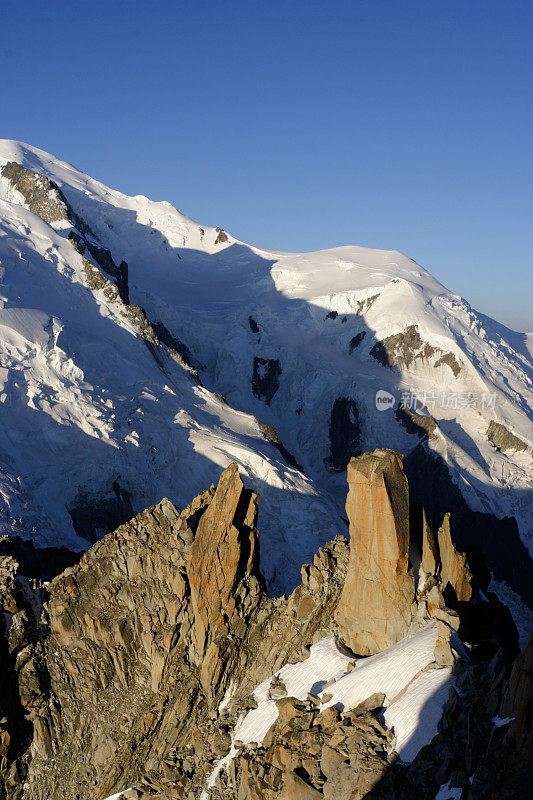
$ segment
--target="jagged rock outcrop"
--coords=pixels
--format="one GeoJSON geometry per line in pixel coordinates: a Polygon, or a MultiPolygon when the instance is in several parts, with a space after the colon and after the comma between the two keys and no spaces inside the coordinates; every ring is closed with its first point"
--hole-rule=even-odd
{"type": "Polygon", "coordinates": [[[421,552],[421,569],[425,575],[436,575],[438,570],[439,562],[439,558],[438,547],[430,524],[427,515],[425,508],[417,503],[420,517],[420,529],[422,543],[421,552]]]}
{"type": "Polygon", "coordinates": [[[404,331],[387,337],[382,340],[377,340],[369,352],[381,365],[396,368],[407,368],[417,360],[429,361],[432,357],[437,357],[432,366],[437,368],[443,365],[449,366],[455,378],[460,374],[461,366],[453,353],[446,352],[429,344],[422,339],[417,325],[408,325],[404,331]]]}
{"type": "Polygon", "coordinates": [[[377,697],[366,706],[342,714],[335,706],[322,711],[311,701],[300,701],[290,696],[278,701],[279,715],[263,746],[245,746],[240,749],[231,766],[229,777],[222,775],[219,783],[212,793],[213,798],[229,799],[237,786],[238,800],[321,800],[361,800],[381,779],[392,763],[387,755],[393,735],[383,727],[371,710],[379,711],[383,700],[377,697]]]}
{"type": "Polygon", "coordinates": [[[72,800],[99,800],[155,771],[158,775],[171,751],[192,741],[197,726],[208,724],[210,709],[216,709],[224,696],[246,697],[255,685],[291,659],[306,658],[308,645],[330,631],[333,611],[338,601],[348,561],[348,546],[342,537],[320,550],[313,563],[302,568],[302,583],[289,598],[268,599],[258,567],[257,496],[244,488],[235,464],[223,472],[218,486],[200,495],[180,514],[167,499],[150,508],[96,543],[79,561],[38,592],[47,600],[43,620],[30,586],[24,607],[14,605],[12,586],[28,584],[17,576],[17,562],[4,556],[0,597],[5,611],[25,616],[13,655],[5,663],[6,681],[18,703],[2,709],[7,721],[0,725],[1,756],[0,785],[7,800],[72,800]]]}
{"type": "Polygon", "coordinates": [[[438,544],[441,567],[440,575],[444,593],[452,591],[456,601],[463,602],[471,601],[473,590],[472,586],[473,576],[466,555],[456,550],[452,542],[450,528],[450,516],[448,512],[445,517],[442,525],[438,532],[438,544]]]}
{"type": "Polygon", "coordinates": [[[473,511],[468,507],[443,458],[420,443],[404,458],[404,469],[409,481],[411,499],[424,505],[435,534],[442,524],[445,514],[451,510],[450,527],[454,545],[463,552],[470,552],[481,545],[485,562],[496,579],[507,582],[529,607],[533,609],[533,560],[520,538],[516,520],[510,516],[500,519],[492,514],[473,511]]]}
{"type": "Polygon", "coordinates": [[[64,195],[56,184],[46,176],[38,174],[24,168],[15,161],[5,163],[1,170],[2,176],[8,180],[13,188],[22,195],[30,211],[49,223],[64,221],[69,221],[69,207],[64,195]]]}
{"type": "MultiPolygon", "coordinates": [[[[471,650],[477,661],[464,667],[450,633],[497,612],[496,601],[481,601],[487,607],[480,616],[478,600],[457,600],[457,611],[445,605],[442,574],[463,598],[465,586],[475,587],[475,574],[446,537],[435,538],[423,508],[408,509],[408,490],[399,454],[380,449],[350,462],[348,509],[351,526],[351,546],[340,536],[321,549],[311,564],[302,567],[302,582],[288,598],[268,598],[260,572],[257,530],[257,495],[245,488],[234,463],[223,472],[218,485],[201,494],[180,514],[166,498],[96,543],[78,562],[43,587],[27,580],[12,557],[0,556],[0,679],[0,800],[100,800],[128,785],[137,787],[123,796],[145,800],[188,800],[199,797],[218,759],[231,752],[228,769],[212,778],[211,796],[223,800],[265,800],[299,798],[404,798],[406,787],[418,786],[412,797],[422,800],[445,779],[464,781],[479,762],[480,737],[467,724],[470,705],[480,703],[486,732],[492,714],[508,712],[520,720],[506,748],[496,751],[508,769],[512,747],[528,748],[530,665],[526,654],[508,680],[513,648],[471,650]],[[446,706],[447,726],[419,756],[420,772],[396,764],[391,735],[375,713],[385,702],[384,694],[368,697],[356,709],[327,707],[327,685],[320,699],[313,689],[303,701],[287,696],[287,685],[276,673],[288,663],[306,659],[311,645],[338,629],[337,649],[346,656],[342,640],[353,649],[382,648],[432,620],[438,620],[432,668],[451,665],[461,680],[461,693],[446,706]],[[265,680],[279,715],[261,745],[233,743],[231,734],[241,714],[257,704],[251,693],[265,680]],[[480,691],[480,665],[489,659],[494,668],[480,691]],[[450,732],[458,718],[461,722],[462,750],[450,732]],[[384,610],[393,615],[393,628],[384,621],[384,610]],[[370,586],[357,583],[362,571],[370,586]]],[[[485,784],[494,784],[494,773],[479,773],[485,784]]],[[[495,629],[484,621],[482,635],[491,638],[495,629]]]]}
{"type": "Polygon", "coordinates": [[[350,526],[350,559],[347,577],[335,617],[346,642],[356,654],[367,655],[376,653],[396,642],[406,634],[412,621],[412,608],[415,597],[415,583],[413,575],[409,570],[409,491],[399,454],[389,450],[377,450],[350,461],[348,468],[349,491],[346,508],[350,526]]]}
{"type": "MultiPolygon", "coordinates": [[[[193,365],[189,348],[172,334],[162,322],[149,320],[144,309],[130,301],[128,274],[129,270],[127,262],[115,263],[110,250],[102,246],[87,222],[76,213],[57,184],[44,175],[26,169],[16,162],[8,162],[1,169],[0,174],[10,182],[12,188],[21,193],[30,211],[52,225],[62,223],[72,226],[67,237],[82,259],[83,270],[88,284],[92,291],[102,291],[107,301],[117,303],[120,307],[120,313],[130,321],[137,329],[157,360],[162,361],[156,348],[163,344],[168,356],[185,368],[194,380],[199,383],[198,373],[193,365]]],[[[218,228],[220,242],[227,240],[226,234],[218,228]]]]}
{"type": "Polygon", "coordinates": [[[503,452],[518,452],[527,450],[527,445],[523,441],[513,434],[503,425],[491,419],[487,431],[487,436],[492,445],[497,449],[503,452]]]}
{"type": "Polygon", "coordinates": [[[490,575],[479,552],[463,553],[453,545],[450,527],[451,514],[447,513],[436,536],[425,510],[420,504],[409,505],[409,490],[400,454],[387,450],[377,450],[351,460],[348,470],[349,491],[346,508],[350,524],[350,563],[340,602],[335,614],[341,639],[358,655],[369,655],[379,652],[432,620],[439,621],[439,634],[436,653],[438,663],[443,665],[455,663],[449,640],[454,631],[460,630],[462,637],[474,645],[490,649],[492,638],[511,655],[515,655],[517,647],[516,631],[507,610],[488,589],[490,575]]]}
{"type": "Polygon", "coordinates": [[[217,225],[216,230],[217,235],[215,239],[215,244],[221,244],[225,243],[229,241],[229,238],[225,231],[219,226],[218,227],[217,225]]]}
{"type": "MultiPolygon", "coordinates": [[[[84,255],[87,251],[104,274],[112,278],[118,295],[124,304],[130,305],[128,275],[129,271],[128,264],[122,260],[119,265],[115,264],[110,251],[85,238],[73,230],[69,234],[69,239],[77,251],[82,257],[84,262],[86,275],[92,288],[95,289],[107,287],[107,292],[110,296],[111,288],[106,280],[99,276],[98,271],[91,270],[91,264],[84,255]]],[[[69,208],[69,220],[73,224],[79,223],[79,219],[69,208]]],[[[94,234],[87,229],[86,231],[94,238],[94,234]]]]}
{"type": "Polygon", "coordinates": [[[512,798],[527,797],[531,790],[533,778],[533,634],[515,661],[497,714],[492,720],[494,726],[491,732],[485,757],[475,772],[472,783],[475,798],[495,800],[512,800],[512,798]]]}
{"type": "Polygon", "coordinates": [[[224,654],[234,637],[243,638],[246,631],[246,621],[259,599],[263,584],[259,569],[259,545],[256,528],[258,495],[244,488],[236,464],[232,464],[222,475],[212,500],[199,522],[191,547],[186,569],[189,583],[193,619],[191,639],[197,658],[202,660],[200,678],[204,692],[209,695],[216,690],[224,654]]]}
{"type": "Polygon", "coordinates": [[[32,728],[31,719],[45,715],[43,708],[43,695],[45,688],[42,672],[39,667],[43,630],[39,618],[44,596],[42,589],[35,588],[29,580],[18,574],[18,562],[10,556],[0,556],[0,612],[0,654],[0,798],[20,797],[25,773],[23,761],[25,752],[31,743],[35,728],[32,728]]]}
{"type": "Polygon", "coordinates": [[[293,455],[289,452],[280,439],[276,430],[272,426],[265,423],[255,417],[257,423],[261,431],[267,440],[276,447],[286,462],[292,467],[300,472],[304,472],[303,468],[297,461],[293,455]]]}
{"type": "Polygon", "coordinates": [[[398,406],[394,412],[396,418],[401,425],[406,429],[408,433],[416,435],[423,440],[432,439],[436,438],[435,432],[438,426],[435,419],[430,415],[421,415],[417,414],[407,407],[398,406]]]}

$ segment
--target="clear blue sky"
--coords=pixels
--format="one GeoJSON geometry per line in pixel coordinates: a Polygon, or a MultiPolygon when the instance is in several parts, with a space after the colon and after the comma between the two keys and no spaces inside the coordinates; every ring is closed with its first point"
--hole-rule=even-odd
{"type": "Polygon", "coordinates": [[[344,244],[400,249],[427,268],[450,289],[465,296],[476,308],[519,330],[533,330],[532,117],[531,97],[533,6],[528,0],[285,0],[173,0],[0,0],[0,22],[2,27],[0,112],[3,136],[26,141],[58,155],[115,188],[167,200],[198,221],[227,228],[241,240],[276,249],[309,250],[344,244]]]}

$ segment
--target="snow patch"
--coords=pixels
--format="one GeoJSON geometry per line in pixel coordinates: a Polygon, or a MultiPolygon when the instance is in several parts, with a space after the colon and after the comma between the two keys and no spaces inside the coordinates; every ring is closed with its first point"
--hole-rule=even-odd
{"type": "MultiPolygon", "coordinates": [[[[353,660],[339,651],[331,635],[310,646],[310,657],[304,661],[285,665],[275,675],[285,683],[288,695],[304,701],[310,692],[319,697],[326,693],[333,695],[321,708],[327,708],[334,705],[344,710],[352,710],[377,691],[385,694],[385,724],[394,729],[396,749],[403,761],[411,761],[422,747],[430,742],[436,732],[449,691],[454,682],[450,668],[437,668],[424,672],[434,661],[434,649],[437,637],[437,625],[432,623],[416,633],[408,636],[386,650],[373,656],[358,659],[353,667],[353,660]]],[[[240,718],[233,731],[231,750],[215,767],[208,780],[208,787],[213,786],[220,771],[226,768],[237,753],[236,742],[261,744],[278,717],[277,702],[268,695],[273,675],[254,689],[253,695],[258,705],[240,718]]]]}

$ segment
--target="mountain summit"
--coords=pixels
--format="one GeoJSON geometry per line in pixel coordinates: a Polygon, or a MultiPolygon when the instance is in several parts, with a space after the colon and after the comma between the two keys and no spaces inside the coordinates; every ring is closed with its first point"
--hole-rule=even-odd
{"type": "Polygon", "coordinates": [[[78,551],[166,495],[180,509],[234,461],[252,489],[261,494],[261,568],[271,592],[289,591],[298,583],[300,567],[326,541],[344,532],[344,472],[351,457],[385,446],[404,453],[406,474],[416,474],[420,496],[437,527],[450,509],[457,539],[469,547],[484,540],[492,573],[526,597],[533,539],[533,364],[526,337],[475,311],[412,260],[398,252],[350,246],[310,253],[283,253],[247,246],[220,228],[197,224],[168,203],[119,193],[39,149],[9,140],[0,140],[0,533],[32,540],[38,547],[63,545],[78,551]]]}

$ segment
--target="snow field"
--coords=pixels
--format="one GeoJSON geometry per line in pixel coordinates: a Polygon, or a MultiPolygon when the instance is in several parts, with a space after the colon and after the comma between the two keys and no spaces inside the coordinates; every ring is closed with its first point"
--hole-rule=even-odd
{"type": "MultiPolygon", "coordinates": [[[[437,625],[433,623],[382,652],[370,657],[358,659],[352,669],[353,659],[339,652],[331,635],[310,646],[310,657],[304,661],[285,665],[275,675],[285,683],[288,695],[304,701],[309,692],[320,697],[326,693],[333,695],[322,707],[338,706],[341,710],[351,710],[375,693],[380,692],[385,694],[384,722],[395,733],[394,747],[403,762],[411,762],[422,747],[430,742],[436,732],[450,689],[455,682],[450,668],[426,669],[434,663],[434,649],[437,637],[437,625]]],[[[233,745],[229,753],[219,761],[209,778],[207,785],[212,786],[221,770],[226,768],[237,752],[235,742],[261,744],[278,716],[276,701],[268,697],[273,675],[260,684],[252,693],[259,706],[241,717],[235,726],[232,736],[233,745]]]]}

